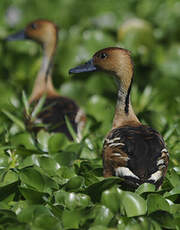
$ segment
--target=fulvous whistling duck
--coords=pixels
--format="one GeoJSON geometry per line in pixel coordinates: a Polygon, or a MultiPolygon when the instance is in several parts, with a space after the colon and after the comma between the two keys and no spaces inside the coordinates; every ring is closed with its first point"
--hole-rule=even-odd
{"type": "Polygon", "coordinates": [[[21,40],[28,39],[32,40],[38,43],[42,46],[43,50],[43,58],[41,67],[34,84],[33,90],[29,100],[30,104],[35,106],[38,102],[41,97],[45,94],[46,98],[42,111],[38,114],[37,121],[34,122],[34,124],[31,124],[30,119],[26,115],[26,120],[27,128],[35,132],[36,132],[40,129],[34,125],[36,123],[42,123],[46,125],[48,131],[53,132],[61,132],[65,134],[72,141],[72,137],[66,124],[65,117],[68,118],[74,130],[78,135],[79,139],[81,134],[80,134],[85,122],[85,116],[83,112],[73,100],[69,98],[60,96],[56,91],[53,85],[51,76],[54,56],[58,40],[58,29],[56,25],[50,21],[46,20],[36,20],[27,25],[25,29],[15,34],[11,35],[6,38],[7,41],[21,40]]]}
{"type": "Polygon", "coordinates": [[[69,73],[77,73],[101,70],[109,73],[116,78],[118,85],[118,92],[117,103],[112,128],[110,132],[106,136],[103,147],[103,168],[104,177],[116,176],[124,178],[124,183],[132,188],[136,188],[141,184],[146,182],[154,184],[158,188],[162,183],[168,167],[169,155],[162,137],[159,133],[150,127],[141,124],[134,112],[130,100],[130,94],[133,76],[133,65],[129,51],[121,48],[112,47],[103,49],[95,53],[92,59],[83,65],[78,66],[70,70],[69,73]]]}

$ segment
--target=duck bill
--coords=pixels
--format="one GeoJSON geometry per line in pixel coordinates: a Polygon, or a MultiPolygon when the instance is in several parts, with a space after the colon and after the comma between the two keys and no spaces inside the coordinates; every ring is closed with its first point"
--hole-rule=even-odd
{"type": "Polygon", "coordinates": [[[76,67],[69,70],[69,74],[77,73],[88,72],[96,71],[97,69],[97,68],[93,63],[93,59],[90,60],[84,64],[82,65],[80,65],[76,67]]]}
{"type": "Polygon", "coordinates": [[[22,30],[14,34],[8,36],[5,40],[8,41],[23,40],[27,38],[25,34],[25,30],[22,30]]]}

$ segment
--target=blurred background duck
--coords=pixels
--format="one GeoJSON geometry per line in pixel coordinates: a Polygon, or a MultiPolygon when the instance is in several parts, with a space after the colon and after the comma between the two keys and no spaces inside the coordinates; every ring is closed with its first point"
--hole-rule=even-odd
{"type": "Polygon", "coordinates": [[[103,157],[104,177],[117,176],[124,178],[124,183],[134,188],[145,182],[154,184],[158,188],[162,183],[168,167],[169,155],[162,137],[159,133],[150,127],[141,124],[134,112],[130,100],[130,94],[133,76],[133,65],[129,51],[121,48],[112,47],[101,50],[94,54],[93,58],[85,64],[75,67],[68,72],[73,73],[77,73],[101,70],[109,73],[117,79],[118,91],[117,103],[112,128],[105,138],[103,149],[103,157]]]}
{"type": "Polygon", "coordinates": [[[53,61],[58,40],[58,29],[56,25],[50,21],[46,20],[36,20],[27,25],[25,29],[19,32],[12,35],[8,36],[6,40],[9,41],[29,39],[34,41],[38,43],[42,46],[43,52],[43,57],[41,67],[35,81],[33,89],[30,97],[29,102],[34,108],[43,95],[45,95],[45,101],[42,108],[40,114],[39,112],[35,121],[31,122],[31,117],[27,114],[25,115],[26,121],[26,125],[28,129],[36,133],[41,129],[37,126],[38,122],[44,124],[45,129],[51,132],[59,132],[63,133],[71,140],[73,139],[71,134],[67,126],[66,117],[69,121],[73,129],[77,134],[79,140],[81,137],[81,131],[84,125],[85,121],[85,116],[83,112],[73,100],[69,98],[61,96],[58,94],[53,85],[51,75],[52,73],[53,61]]]}

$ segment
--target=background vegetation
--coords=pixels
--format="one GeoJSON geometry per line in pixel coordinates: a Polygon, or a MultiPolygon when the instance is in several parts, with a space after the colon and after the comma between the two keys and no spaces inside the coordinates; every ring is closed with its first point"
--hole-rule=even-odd
{"type": "Polygon", "coordinates": [[[144,0],[128,0],[124,1],[116,0],[93,0],[89,1],[79,0],[55,0],[51,1],[25,0],[0,0],[0,90],[1,94],[0,101],[0,217],[0,229],[17,230],[31,229],[36,230],[86,229],[95,230],[118,229],[132,230],[147,229],[151,230],[170,229],[180,229],[180,113],[180,2],[176,0],[158,0],[154,1],[144,0]],[[112,79],[101,73],[94,73],[75,76],[70,78],[67,72],[70,68],[90,58],[96,50],[109,46],[119,46],[131,50],[135,66],[134,84],[131,97],[134,108],[141,121],[159,130],[165,139],[170,153],[170,162],[167,176],[160,191],[155,191],[153,185],[144,184],[134,192],[125,191],[121,190],[119,178],[103,179],[101,153],[103,138],[111,126],[116,99],[116,87],[112,79]],[[61,134],[49,134],[43,131],[39,132],[37,141],[25,130],[23,122],[23,113],[24,107],[22,97],[22,90],[29,96],[41,62],[41,50],[38,45],[30,41],[6,43],[3,39],[8,35],[23,28],[28,22],[39,18],[50,19],[59,26],[59,44],[57,49],[53,77],[54,84],[61,95],[66,95],[76,100],[84,109],[88,116],[88,121],[84,134],[84,138],[81,143],[70,142],[61,134]]]}

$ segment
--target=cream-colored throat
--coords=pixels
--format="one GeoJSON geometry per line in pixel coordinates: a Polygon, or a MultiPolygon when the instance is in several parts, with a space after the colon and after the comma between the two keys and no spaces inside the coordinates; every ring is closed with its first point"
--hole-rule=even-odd
{"type": "Polygon", "coordinates": [[[50,96],[54,95],[58,95],[53,85],[52,80],[51,74],[52,72],[52,65],[54,53],[52,49],[51,52],[47,53],[45,50],[44,53],[40,70],[39,71],[33,87],[32,93],[29,100],[30,103],[35,100],[39,99],[43,94],[46,94],[50,96]]]}
{"type": "Polygon", "coordinates": [[[137,126],[141,124],[134,112],[132,107],[130,99],[130,95],[129,96],[128,90],[123,90],[123,89],[119,87],[118,92],[117,102],[115,110],[115,114],[114,116],[112,129],[128,125],[133,126],[137,126]],[[127,98],[128,96],[129,98],[127,98]]]}

